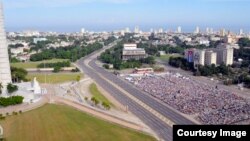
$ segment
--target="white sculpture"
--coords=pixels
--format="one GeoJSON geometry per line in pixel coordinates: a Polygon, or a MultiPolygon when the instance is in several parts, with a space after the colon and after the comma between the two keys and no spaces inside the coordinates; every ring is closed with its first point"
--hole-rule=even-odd
{"type": "Polygon", "coordinates": [[[38,81],[36,79],[36,77],[35,77],[31,84],[33,86],[31,86],[34,92],[34,94],[41,94],[42,91],[38,81]]]}

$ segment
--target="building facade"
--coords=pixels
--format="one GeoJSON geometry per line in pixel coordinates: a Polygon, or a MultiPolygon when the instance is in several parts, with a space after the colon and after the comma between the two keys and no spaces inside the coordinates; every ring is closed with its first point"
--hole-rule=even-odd
{"type": "Polygon", "coordinates": [[[206,51],[205,54],[205,60],[204,58],[205,62],[205,65],[210,65],[215,64],[216,66],[217,60],[217,53],[212,51],[206,51]]]}
{"type": "Polygon", "coordinates": [[[223,63],[226,65],[231,65],[233,64],[234,46],[235,45],[225,44],[221,44],[216,48],[204,50],[201,50],[193,48],[185,50],[185,59],[190,63],[194,63],[195,68],[198,65],[213,65],[211,64],[219,65],[223,63]]]}
{"type": "Polygon", "coordinates": [[[132,59],[138,60],[142,58],[145,58],[147,56],[146,53],[145,49],[141,48],[137,48],[137,44],[124,44],[124,47],[122,53],[122,60],[125,61],[132,59]]]}
{"type": "Polygon", "coordinates": [[[217,64],[221,64],[224,63],[226,65],[232,65],[233,63],[234,48],[231,46],[227,44],[220,44],[218,47],[213,50],[213,51],[217,53],[217,64]]]}

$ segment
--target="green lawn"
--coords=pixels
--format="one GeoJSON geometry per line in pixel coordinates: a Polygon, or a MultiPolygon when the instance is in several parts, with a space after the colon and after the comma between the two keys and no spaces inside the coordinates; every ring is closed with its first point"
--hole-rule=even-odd
{"type": "Polygon", "coordinates": [[[25,68],[23,69],[32,68],[37,68],[38,65],[45,62],[46,63],[54,63],[58,62],[67,61],[67,59],[51,59],[53,60],[48,60],[42,61],[32,62],[18,63],[11,63],[11,66],[19,68],[25,68]]]}
{"type": "Polygon", "coordinates": [[[49,104],[42,107],[32,111],[24,113],[20,115],[11,116],[7,117],[4,121],[0,121],[0,122],[4,129],[4,135],[8,141],[155,141],[154,138],[116,125],[112,124],[86,114],[74,109],[67,106],[59,105],[51,105],[49,104]]]}
{"type": "Polygon", "coordinates": [[[89,86],[89,90],[92,95],[98,100],[102,102],[106,102],[108,104],[113,106],[113,104],[99,91],[95,83],[93,83],[89,86]]]}
{"type": "Polygon", "coordinates": [[[167,55],[163,55],[159,57],[158,58],[163,61],[168,61],[170,57],[184,57],[182,55],[178,54],[165,54],[167,55]]]}
{"type": "MultiPolygon", "coordinates": [[[[71,81],[76,81],[78,75],[79,76],[80,74],[81,78],[84,77],[82,73],[50,73],[46,75],[46,82],[49,83],[61,83],[71,81]]],[[[30,73],[27,75],[27,79],[33,80],[35,76],[37,78],[38,82],[43,83],[45,83],[45,74],[39,73],[30,73]]]]}

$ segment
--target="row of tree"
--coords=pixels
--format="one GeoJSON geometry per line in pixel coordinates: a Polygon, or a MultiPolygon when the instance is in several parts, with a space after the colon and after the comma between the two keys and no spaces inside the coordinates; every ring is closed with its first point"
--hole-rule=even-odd
{"type": "Polygon", "coordinates": [[[250,47],[250,39],[248,38],[240,38],[238,41],[239,46],[242,47],[250,47]]]}
{"type": "Polygon", "coordinates": [[[19,43],[15,44],[11,44],[7,47],[11,48],[15,48],[24,47],[24,45],[19,43]]]}
{"type": "Polygon", "coordinates": [[[68,59],[72,61],[73,62],[80,58],[85,56],[97,50],[102,48],[103,46],[103,45],[97,42],[86,46],[72,46],[61,48],[51,48],[43,50],[42,51],[42,52],[32,55],[31,54],[30,60],[33,61],[38,61],[47,60],[55,58],[62,59],[68,59]]]}
{"type": "Polygon", "coordinates": [[[117,38],[113,36],[109,37],[106,41],[105,39],[104,44],[105,46],[115,41],[117,38]]]}
{"type": "Polygon", "coordinates": [[[216,66],[213,64],[211,65],[207,65],[203,66],[199,65],[197,71],[196,69],[195,75],[199,76],[199,75],[203,76],[207,76],[218,75],[219,74],[227,76],[232,73],[230,67],[225,65],[226,64],[222,64],[218,66],[216,66]]]}
{"type": "Polygon", "coordinates": [[[39,41],[35,44],[36,43],[31,43],[29,44],[31,47],[30,51],[34,51],[38,52],[40,50],[46,49],[47,45],[53,42],[49,40],[46,41],[39,41]]]}
{"type": "Polygon", "coordinates": [[[12,80],[14,83],[24,81],[28,81],[26,78],[26,77],[28,73],[25,69],[21,68],[11,67],[11,72],[12,80]]]}
{"type": "Polygon", "coordinates": [[[249,38],[240,38],[238,41],[238,43],[240,47],[240,49],[234,50],[234,58],[236,59],[240,58],[243,59],[243,63],[242,61],[243,65],[240,67],[248,67],[250,64],[250,40],[249,38]]]}
{"type": "Polygon", "coordinates": [[[180,69],[191,71],[189,70],[194,71],[194,68],[193,63],[189,63],[185,58],[181,57],[170,57],[169,60],[169,65],[173,66],[177,68],[182,68],[180,69]]]}
{"type": "MultiPolygon", "coordinates": [[[[53,72],[58,73],[56,72],[62,71],[60,70],[64,67],[70,67],[71,64],[70,61],[63,61],[63,62],[49,63],[42,63],[37,66],[39,68],[45,68],[43,67],[48,68],[54,68],[53,72]]],[[[76,70],[72,70],[72,72],[74,71],[76,70]]]]}
{"type": "MultiPolygon", "coordinates": [[[[100,102],[97,98],[93,97],[92,96],[91,100],[94,104],[95,105],[97,106],[100,102]]],[[[103,109],[104,108],[107,110],[109,110],[111,107],[108,103],[104,102],[102,102],[103,109]]]]}

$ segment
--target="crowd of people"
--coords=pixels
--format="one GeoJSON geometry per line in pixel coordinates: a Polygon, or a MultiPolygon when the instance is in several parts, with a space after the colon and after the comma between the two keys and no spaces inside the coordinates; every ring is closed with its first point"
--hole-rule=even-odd
{"type": "Polygon", "coordinates": [[[236,124],[240,122],[245,121],[250,119],[250,103],[247,99],[243,98],[232,92],[213,86],[203,83],[197,81],[187,77],[181,75],[177,73],[167,73],[163,75],[147,75],[140,77],[131,77],[130,82],[134,83],[138,88],[150,94],[154,97],[162,101],[181,112],[186,114],[193,115],[197,115],[196,118],[204,124],[236,124]]]}

